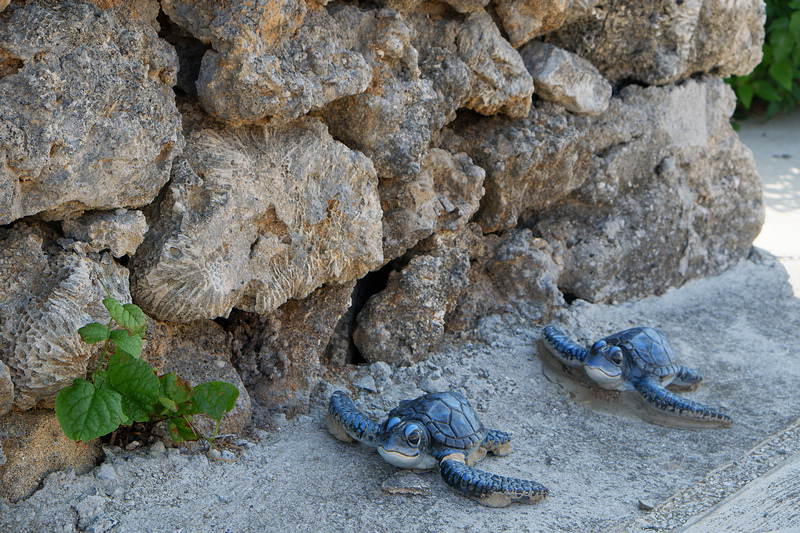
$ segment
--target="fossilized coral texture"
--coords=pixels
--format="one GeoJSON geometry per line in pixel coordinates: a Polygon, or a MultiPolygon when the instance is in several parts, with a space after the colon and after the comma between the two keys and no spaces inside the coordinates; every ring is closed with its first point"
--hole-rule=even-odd
{"type": "Polygon", "coordinates": [[[223,326],[205,327],[209,337],[230,335],[215,345],[229,352],[257,402],[295,412],[306,407],[328,343],[354,350],[341,334],[352,330],[364,359],[402,364],[418,360],[451,328],[470,329],[484,313],[510,312],[531,320],[545,320],[565,304],[562,293],[591,300],[618,300],[658,292],[691,278],[716,272],[746,255],[763,217],[753,159],[728,125],[734,95],[719,77],[751,70],[760,57],[764,11],[758,0],[481,0],[344,2],[339,0],[161,0],[30,1],[9,3],[0,13],[0,281],[0,411],[49,404],[60,386],[85,372],[91,356],[73,332],[94,314],[102,295],[91,280],[101,277],[124,300],[130,272],[132,300],[160,321],[188,323],[160,329],[178,336],[235,312],[223,326]]]}

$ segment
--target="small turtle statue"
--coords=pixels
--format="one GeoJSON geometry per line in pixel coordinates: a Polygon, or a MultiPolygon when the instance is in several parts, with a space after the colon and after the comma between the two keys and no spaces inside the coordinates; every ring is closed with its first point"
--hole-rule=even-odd
{"type": "Polygon", "coordinates": [[[471,467],[489,452],[502,457],[510,452],[510,434],[500,431],[486,429],[464,396],[457,392],[442,392],[427,394],[413,400],[405,400],[388,413],[387,419],[381,424],[374,422],[359,410],[348,395],[341,391],[335,391],[330,400],[327,422],[330,432],[339,439],[346,442],[358,441],[377,448],[380,455],[390,464],[404,469],[419,470],[430,470],[438,467],[445,482],[456,490],[489,507],[504,507],[515,501],[533,503],[547,497],[548,490],[536,482],[491,474],[471,467]]]}
{"type": "Polygon", "coordinates": [[[666,389],[671,384],[690,389],[700,384],[703,378],[697,371],[675,363],[674,351],[663,332],[649,327],[635,327],[608,336],[594,343],[588,350],[572,341],[560,330],[551,324],[543,329],[542,342],[547,351],[560,361],[570,366],[583,367],[587,375],[603,389],[620,391],[635,390],[653,407],[665,413],[699,421],[714,422],[724,426],[730,426],[732,422],[729,416],[719,411],[681,397],[666,389]]]}

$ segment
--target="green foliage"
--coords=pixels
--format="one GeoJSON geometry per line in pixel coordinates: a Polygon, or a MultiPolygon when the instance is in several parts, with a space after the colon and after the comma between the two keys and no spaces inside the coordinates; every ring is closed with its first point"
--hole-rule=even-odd
{"type": "Polygon", "coordinates": [[[217,381],[200,384],[195,388],[172,372],[158,376],[155,369],[141,359],[142,338],[146,330],[146,316],[139,307],[133,304],[122,304],[110,297],[102,300],[111,317],[108,325],[93,322],[77,330],[84,341],[90,344],[105,343],[102,361],[90,380],[79,378],[74,380],[72,385],[61,390],[56,398],[55,411],[64,433],[71,439],[86,441],[111,433],[121,426],[131,425],[135,422],[153,422],[166,421],[172,439],[177,443],[201,438],[192,423],[192,415],[204,414],[217,421],[217,429],[224,413],[232,410],[239,395],[238,388],[228,383],[217,381]],[[114,324],[123,329],[112,329],[114,324]]]}
{"type": "Polygon", "coordinates": [[[790,112],[800,101],[800,0],[766,0],[767,17],[765,29],[766,31],[762,61],[749,75],[732,77],[726,80],[733,88],[737,95],[739,113],[764,106],[766,110],[765,117],[769,118],[782,109],[790,112]]]}

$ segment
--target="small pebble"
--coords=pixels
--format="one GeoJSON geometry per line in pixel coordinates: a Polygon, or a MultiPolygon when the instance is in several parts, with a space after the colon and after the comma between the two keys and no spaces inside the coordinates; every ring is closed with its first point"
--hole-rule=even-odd
{"type": "Polygon", "coordinates": [[[641,498],[638,502],[638,506],[640,510],[649,511],[653,510],[655,506],[651,501],[647,500],[641,500],[641,498]]]}
{"type": "Polygon", "coordinates": [[[378,392],[375,380],[370,373],[366,375],[360,376],[353,380],[353,385],[364,390],[371,392],[378,392]]]}
{"type": "Polygon", "coordinates": [[[162,441],[157,441],[151,445],[150,450],[150,454],[153,455],[157,455],[162,454],[166,451],[166,447],[162,441]]]}
{"type": "Polygon", "coordinates": [[[370,370],[374,377],[379,378],[387,379],[391,378],[393,372],[391,366],[385,362],[379,361],[370,365],[370,370]]]}
{"type": "Polygon", "coordinates": [[[117,479],[117,475],[115,469],[111,464],[107,463],[102,463],[95,471],[95,477],[100,480],[112,481],[117,479]]]}

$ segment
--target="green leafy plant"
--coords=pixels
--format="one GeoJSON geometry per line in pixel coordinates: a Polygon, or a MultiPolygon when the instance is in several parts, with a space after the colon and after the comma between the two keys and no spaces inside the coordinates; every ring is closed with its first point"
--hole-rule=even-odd
{"type": "Polygon", "coordinates": [[[227,382],[214,381],[192,386],[172,372],[159,376],[156,370],[141,358],[142,340],[146,330],[146,316],[140,308],[132,303],[120,304],[116,299],[109,297],[102,302],[111,317],[107,325],[96,322],[87,324],[78,330],[83,340],[90,344],[104,343],[103,355],[97,369],[89,379],[78,378],[58,393],[55,404],[55,413],[66,436],[77,441],[86,441],[109,434],[121,426],[129,426],[136,422],[153,422],[166,421],[171,439],[178,443],[202,438],[193,424],[193,415],[203,414],[217,421],[214,439],[224,413],[232,411],[239,394],[238,389],[227,382]],[[115,323],[120,328],[112,329],[115,323]]]}
{"type": "Polygon", "coordinates": [[[739,115],[757,108],[761,109],[765,107],[765,118],[771,117],[781,110],[791,111],[800,101],[800,0],[766,0],[766,10],[765,41],[763,47],[763,60],[749,75],[731,77],[726,80],[735,90],[738,101],[739,115]]]}

